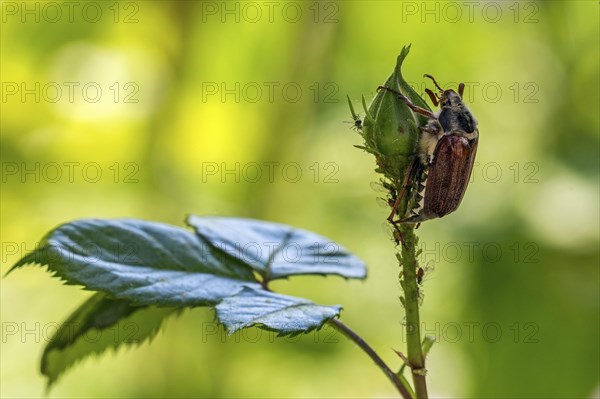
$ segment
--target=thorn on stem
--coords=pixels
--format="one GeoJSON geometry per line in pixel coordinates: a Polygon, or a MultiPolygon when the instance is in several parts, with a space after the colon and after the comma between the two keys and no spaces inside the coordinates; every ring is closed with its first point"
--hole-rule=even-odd
{"type": "Polygon", "coordinates": [[[395,353],[399,356],[406,365],[410,367],[410,364],[408,358],[401,352],[394,349],[393,349],[395,353]]]}

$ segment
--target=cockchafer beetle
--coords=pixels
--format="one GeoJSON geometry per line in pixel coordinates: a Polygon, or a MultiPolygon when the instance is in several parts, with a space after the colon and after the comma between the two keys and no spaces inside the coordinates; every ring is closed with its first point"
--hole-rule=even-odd
{"type": "Polygon", "coordinates": [[[402,189],[397,197],[388,220],[392,223],[403,195],[409,195],[410,204],[405,215],[400,215],[400,223],[418,223],[431,219],[442,217],[456,210],[463,198],[470,179],[478,144],[479,133],[476,120],[463,102],[464,83],[459,84],[458,93],[451,89],[443,90],[431,75],[424,75],[432,80],[439,91],[439,95],[429,89],[425,90],[435,106],[440,105],[440,110],[435,113],[417,106],[408,98],[396,90],[381,86],[377,90],[387,90],[394,93],[414,112],[428,118],[427,123],[419,128],[421,135],[419,139],[419,154],[413,161],[409,171],[406,175],[402,189]]]}

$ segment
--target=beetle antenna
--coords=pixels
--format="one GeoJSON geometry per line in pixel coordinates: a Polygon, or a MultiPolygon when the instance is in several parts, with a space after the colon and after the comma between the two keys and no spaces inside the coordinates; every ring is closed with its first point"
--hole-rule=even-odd
{"type": "Polygon", "coordinates": [[[465,85],[464,83],[460,83],[458,87],[458,93],[462,100],[463,96],[465,85]]]}
{"type": "Polygon", "coordinates": [[[437,82],[433,76],[428,74],[424,74],[423,76],[428,78],[432,80],[435,85],[439,90],[441,92],[445,91],[439,86],[437,82]]]}
{"type": "Polygon", "coordinates": [[[426,87],[425,91],[430,98],[435,107],[436,106],[439,104],[439,96],[437,95],[431,90],[427,88],[426,87]]]}

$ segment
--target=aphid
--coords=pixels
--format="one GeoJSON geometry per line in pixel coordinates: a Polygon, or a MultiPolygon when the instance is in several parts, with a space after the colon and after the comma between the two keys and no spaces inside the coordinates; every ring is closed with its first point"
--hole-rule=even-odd
{"type": "Polygon", "coordinates": [[[417,288],[419,305],[422,305],[424,298],[424,291],[423,284],[430,276],[433,271],[434,267],[433,261],[429,261],[424,267],[419,266],[416,271],[416,281],[418,285],[417,288]]]}
{"type": "Polygon", "coordinates": [[[419,286],[421,286],[424,281],[426,276],[428,276],[433,272],[434,268],[434,262],[430,260],[424,267],[419,266],[417,269],[416,274],[416,279],[419,286]]]}
{"type": "Polygon", "coordinates": [[[352,129],[359,132],[361,131],[363,127],[362,120],[361,120],[359,115],[353,115],[354,120],[352,121],[343,121],[346,123],[351,123],[353,124],[352,129]]]}
{"type": "Polygon", "coordinates": [[[370,183],[370,187],[375,191],[379,193],[388,193],[388,190],[386,186],[384,186],[383,182],[379,181],[373,181],[371,182],[370,183]]]}
{"type": "Polygon", "coordinates": [[[348,103],[350,108],[353,119],[354,120],[348,123],[353,123],[353,129],[358,132],[361,132],[363,127],[363,122],[360,117],[354,110],[351,100],[349,96],[347,96],[348,103]]]}
{"type": "Polygon", "coordinates": [[[426,92],[435,106],[440,105],[440,110],[435,113],[415,105],[402,93],[386,87],[378,87],[395,93],[414,112],[429,118],[427,123],[419,128],[421,135],[419,139],[419,155],[414,161],[405,179],[403,190],[396,200],[388,220],[392,221],[403,195],[412,195],[412,205],[405,215],[400,215],[400,222],[417,223],[427,220],[442,217],[456,210],[463,198],[470,178],[477,149],[479,133],[476,120],[463,102],[464,83],[459,84],[458,93],[451,89],[443,90],[431,75],[424,75],[432,80],[440,93],[435,93],[427,88],[426,92]]]}
{"type": "Polygon", "coordinates": [[[417,284],[420,285],[422,284],[423,278],[425,274],[425,272],[423,268],[421,267],[420,266],[417,270],[416,276],[417,284]]]}

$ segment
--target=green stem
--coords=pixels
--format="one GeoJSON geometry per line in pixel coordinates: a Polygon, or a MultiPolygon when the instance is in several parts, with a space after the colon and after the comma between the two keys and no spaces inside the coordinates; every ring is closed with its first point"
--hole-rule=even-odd
{"type": "Polygon", "coordinates": [[[328,323],[358,345],[375,363],[384,373],[390,380],[404,399],[413,399],[412,391],[404,379],[400,379],[371,347],[356,333],[338,319],[330,319],[328,323]]]}
{"type": "Polygon", "coordinates": [[[401,251],[397,255],[401,268],[400,277],[400,281],[404,294],[403,300],[406,316],[407,357],[412,373],[414,386],[417,399],[427,399],[428,397],[425,375],[426,374],[425,363],[425,358],[422,349],[420,328],[419,305],[419,292],[416,273],[418,266],[416,255],[416,251],[418,240],[414,231],[414,225],[406,224],[399,224],[394,226],[399,233],[402,242],[401,251]]]}

